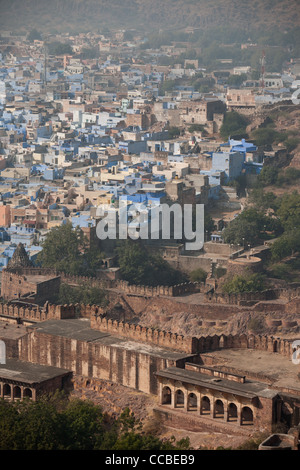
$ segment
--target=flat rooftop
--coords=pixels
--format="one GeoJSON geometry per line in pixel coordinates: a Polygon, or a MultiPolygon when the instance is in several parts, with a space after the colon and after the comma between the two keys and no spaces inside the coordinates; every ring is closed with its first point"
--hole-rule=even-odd
{"type": "Polygon", "coordinates": [[[44,274],[46,275],[30,275],[24,274],[23,276],[25,277],[27,281],[33,284],[37,284],[48,281],[53,279],[60,278],[60,276],[50,275],[44,274]]]}
{"type": "Polygon", "coordinates": [[[179,381],[183,383],[191,384],[205,387],[216,390],[238,395],[252,399],[258,396],[270,398],[276,396],[278,392],[269,388],[268,384],[261,382],[246,380],[243,384],[235,381],[213,376],[195,371],[177,368],[175,367],[170,367],[155,374],[159,377],[167,378],[167,379],[179,381]]]}
{"type": "Polygon", "coordinates": [[[0,364],[0,380],[4,381],[7,380],[11,380],[25,383],[31,385],[37,384],[54,378],[71,372],[68,370],[55,367],[36,364],[26,362],[14,359],[7,359],[5,364],[0,364]]]}
{"type": "Polygon", "coordinates": [[[298,375],[300,371],[300,367],[292,362],[292,358],[286,357],[280,354],[261,350],[247,349],[223,349],[200,354],[204,362],[206,356],[214,357],[214,365],[218,370],[222,370],[222,366],[231,369],[233,373],[241,374],[247,377],[251,374],[256,375],[276,388],[280,388],[293,389],[300,392],[300,379],[298,375]]]}
{"type": "Polygon", "coordinates": [[[120,348],[167,359],[174,360],[180,360],[180,359],[193,356],[193,354],[182,353],[164,348],[155,345],[129,340],[123,337],[111,334],[111,333],[99,331],[91,328],[89,319],[81,319],[49,320],[41,322],[29,327],[30,330],[34,329],[37,333],[41,333],[49,335],[66,337],[85,342],[90,342],[102,344],[108,346],[120,348]]]}
{"type": "Polygon", "coordinates": [[[22,325],[23,324],[17,325],[14,322],[13,324],[5,321],[4,317],[1,317],[0,324],[0,339],[5,340],[5,339],[10,340],[16,340],[27,334],[27,330],[26,326],[22,325]]]}

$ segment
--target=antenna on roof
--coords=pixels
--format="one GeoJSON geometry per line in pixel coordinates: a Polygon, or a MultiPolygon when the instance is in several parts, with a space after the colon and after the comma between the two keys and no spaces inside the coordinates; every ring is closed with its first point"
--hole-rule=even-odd
{"type": "Polygon", "coordinates": [[[44,50],[44,71],[43,84],[45,93],[46,95],[47,79],[47,48],[45,45],[44,50]]]}
{"type": "Polygon", "coordinates": [[[261,62],[261,78],[260,85],[262,89],[262,93],[264,94],[265,82],[265,52],[263,49],[262,53],[261,62]]]}

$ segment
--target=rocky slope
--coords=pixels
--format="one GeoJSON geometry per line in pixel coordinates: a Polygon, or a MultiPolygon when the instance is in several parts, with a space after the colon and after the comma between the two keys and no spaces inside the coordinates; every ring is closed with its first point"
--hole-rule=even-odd
{"type": "Polygon", "coordinates": [[[294,27],[300,24],[300,12],[298,0],[271,0],[250,2],[246,0],[90,0],[26,0],[1,0],[1,13],[0,24],[3,29],[20,28],[21,30],[33,28],[46,31],[55,30],[62,32],[78,27],[82,30],[86,29],[87,31],[104,27],[113,28],[135,28],[148,31],[161,29],[165,31],[175,28],[193,27],[200,28],[225,27],[236,27],[250,29],[265,29],[277,27],[282,31],[286,28],[294,27]]]}

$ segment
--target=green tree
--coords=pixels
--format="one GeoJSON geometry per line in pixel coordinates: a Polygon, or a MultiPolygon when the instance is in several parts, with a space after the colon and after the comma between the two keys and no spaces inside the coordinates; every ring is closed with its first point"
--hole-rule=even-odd
{"type": "Polygon", "coordinates": [[[260,232],[264,230],[266,225],[271,222],[265,215],[254,208],[249,208],[240,213],[237,217],[230,222],[230,223],[223,231],[222,237],[225,243],[239,244],[246,247],[249,243],[252,246],[258,243],[260,239],[260,232]]]}
{"type": "Polygon", "coordinates": [[[231,279],[230,279],[224,283],[222,289],[224,293],[231,294],[236,294],[246,292],[255,292],[264,290],[265,286],[265,282],[263,276],[260,274],[254,274],[249,276],[244,276],[236,275],[231,279]]]}
{"type": "Polygon", "coordinates": [[[179,128],[175,126],[171,126],[168,130],[169,138],[171,139],[179,137],[180,133],[180,128],[179,128]]]}
{"type": "Polygon", "coordinates": [[[256,209],[264,213],[270,208],[272,209],[276,209],[277,207],[275,194],[272,192],[265,192],[263,186],[253,188],[250,192],[249,197],[249,202],[253,204],[256,209]]]}
{"type": "Polygon", "coordinates": [[[18,421],[18,416],[19,416],[16,404],[8,402],[0,398],[0,450],[14,450],[18,449],[19,441],[19,430],[16,424],[18,421]]]}
{"type": "Polygon", "coordinates": [[[56,303],[61,305],[70,304],[75,304],[80,303],[88,305],[98,305],[103,306],[107,305],[107,298],[104,290],[85,284],[76,287],[66,284],[61,284],[59,294],[58,294],[56,303]]]}
{"type": "Polygon", "coordinates": [[[241,86],[242,83],[246,80],[247,80],[247,74],[242,74],[240,75],[230,75],[227,81],[228,85],[232,87],[237,87],[241,86]]]}
{"type": "Polygon", "coordinates": [[[119,418],[104,413],[100,407],[89,401],[72,398],[68,398],[59,392],[53,395],[45,395],[35,402],[29,400],[22,402],[6,402],[1,398],[0,403],[0,450],[178,450],[190,450],[190,444],[187,438],[176,442],[174,438],[167,440],[162,440],[144,431],[140,422],[129,409],[125,409],[119,418]]]}
{"type": "Polygon", "coordinates": [[[154,286],[159,285],[173,285],[183,282],[187,280],[185,275],[171,267],[161,256],[149,254],[147,250],[139,240],[126,240],[122,243],[120,243],[116,250],[118,257],[121,275],[123,279],[128,281],[131,284],[154,286]]]}
{"type": "Polygon", "coordinates": [[[57,227],[52,228],[47,234],[45,240],[42,244],[42,249],[37,258],[37,262],[44,267],[50,267],[55,269],[59,272],[63,272],[67,274],[78,275],[95,276],[97,269],[101,269],[102,261],[104,255],[95,244],[88,245],[87,241],[82,231],[78,226],[74,228],[70,222],[67,223],[57,227]]]}
{"type": "Polygon", "coordinates": [[[230,111],[225,114],[224,120],[222,125],[220,129],[220,134],[223,139],[226,140],[230,137],[233,137],[246,134],[246,128],[248,121],[246,118],[235,111],[230,111]]]}
{"type": "Polygon", "coordinates": [[[197,269],[192,271],[189,275],[190,280],[193,282],[205,282],[207,276],[207,272],[200,268],[197,269]]]}
{"type": "Polygon", "coordinates": [[[68,43],[62,43],[58,41],[54,41],[54,42],[47,44],[48,51],[50,55],[55,55],[53,56],[68,54],[66,55],[71,55],[73,54],[73,50],[71,45],[68,43]]]}
{"type": "Polygon", "coordinates": [[[267,166],[263,166],[261,173],[259,175],[258,180],[258,184],[264,187],[264,186],[275,185],[277,182],[279,170],[277,168],[270,165],[265,165],[267,166]]]}
{"type": "Polygon", "coordinates": [[[286,194],[282,197],[279,208],[277,212],[277,216],[278,216],[285,230],[293,231],[294,229],[300,230],[300,194],[296,191],[290,194],[286,194]]]}
{"type": "Polygon", "coordinates": [[[27,36],[27,40],[31,42],[33,42],[35,40],[42,40],[42,36],[40,32],[35,29],[34,29],[30,31],[27,36]]]}
{"type": "Polygon", "coordinates": [[[285,233],[280,237],[272,244],[271,251],[273,261],[277,261],[292,255],[296,252],[300,252],[300,228],[294,229],[285,233]]]}
{"type": "Polygon", "coordinates": [[[252,133],[252,137],[254,140],[256,145],[259,146],[269,146],[275,143],[276,139],[278,139],[279,134],[276,130],[269,127],[264,127],[266,128],[259,128],[253,131],[252,133]]]}
{"type": "Polygon", "coordinates": [[[45,240],[42,244],[42,250],[39,254],[37,260],[44,267],[51,267],[60,272],[64,272],[68,274],[76,274],[80,273],[82,264],[80,249],[80,246],[83,245],[83,233],[79,228],[73,229],[71,222],[66,224],[52,228],[47,234],[45,240]]]}
{"type": "Polygon", "coordinates": [[[91,402],[77,399],[73,399],[68,404],[63,414],[66,427],[68,431],[67,439],[65,443],[66,450],[93,450],[102,439],[105,432],[103,425],[104,416],[100,407],[96,406],[91,402]]]}

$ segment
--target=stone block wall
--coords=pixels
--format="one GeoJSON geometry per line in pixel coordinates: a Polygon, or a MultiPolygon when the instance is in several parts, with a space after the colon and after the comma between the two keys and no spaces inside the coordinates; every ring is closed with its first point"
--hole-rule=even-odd
{"type": "Polygon", "coordinates": [[[91,327],[94,329],[130,339],[140,342],[156,345],[160,347],[183,352],[188,354],[196,352],[196,348],[197,342],[196,338],[190,337],[186,337],[173,333],[141,326],[128,323],[109,320],[98,315],[93,315],[91,318],[91,327]]]}
{"type": "Polygon", "coordinates": [[[20,339],[20,349],[22,352],[22,359],[29,362],[52,366],[63,368],[69,370],[78,375],[97,378],[102,380],[114,382],[150,394],[158,394],[155,372],[168,367],[176,366],[176,361],[151,354],[151,350],[149,353],[136,351],[129,348],[118,347],[118,343],[105,344],[81,341],[73,338],[46,334],[29,328],[29,334],[20,339]]]}
{"type": "Polygon", "coordinates": [[[75,318],[75,305],[59,305],[47,304],[42,308],[34,305],[29,307],[29,306],[23,307],[19,305],[8,304],[0,303],[0,316],[4,317],[17,318],[21,320],[28,320],[34,322],[38,322],[45,321],[51,319],[58,319],[75,318]]]}

